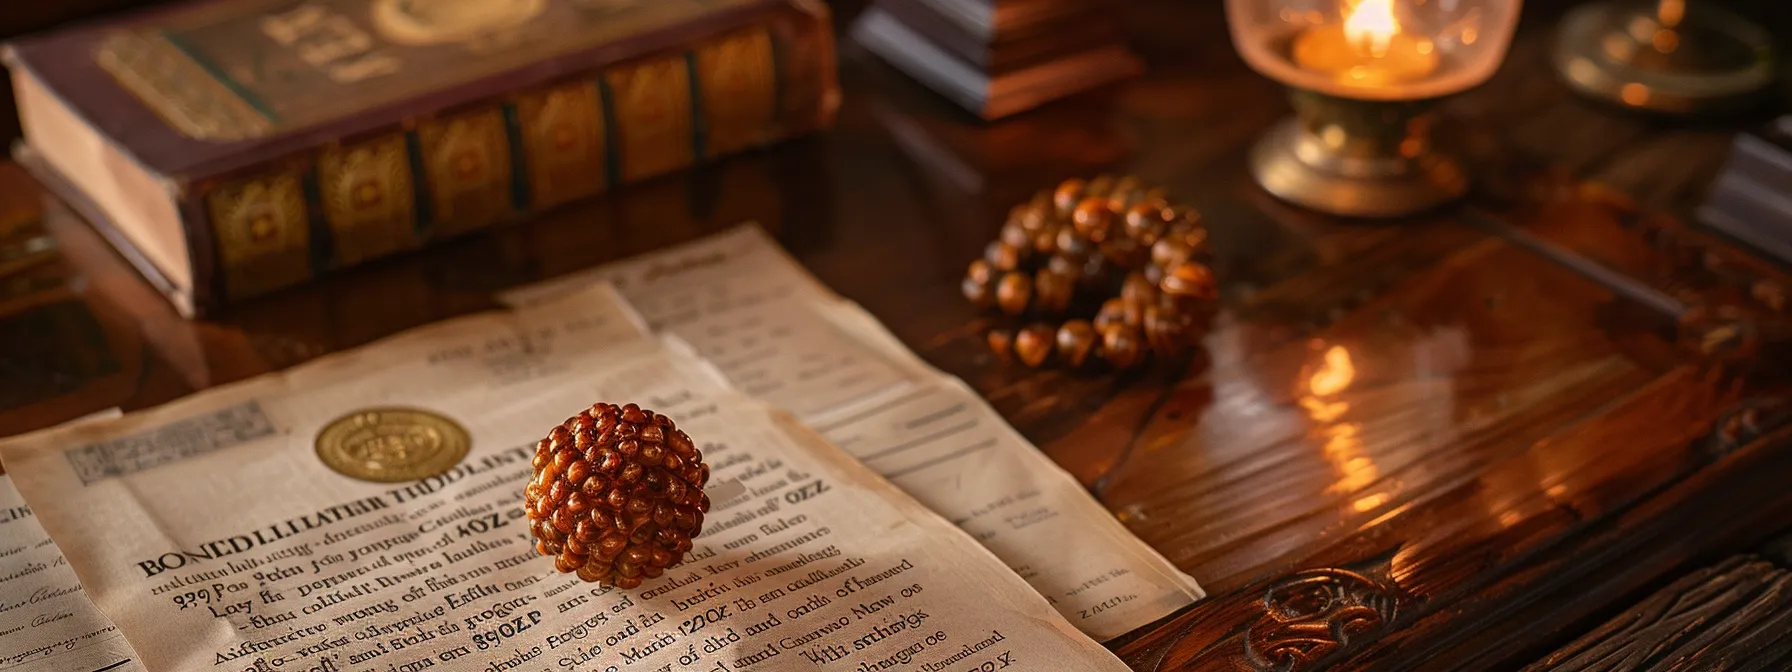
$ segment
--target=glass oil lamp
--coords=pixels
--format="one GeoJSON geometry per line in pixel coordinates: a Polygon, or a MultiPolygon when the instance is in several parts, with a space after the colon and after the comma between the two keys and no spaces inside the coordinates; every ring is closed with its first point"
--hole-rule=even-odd
{"type": "Polygon", "coordinates": [[[1724,113],[1746,110],[1758,104],[1775,80],[1774,48],[1768,31],[1708,0],[1689,2],[1685,0],[1607,0],[1577,7],[1562,22],[1554,56],[1556,68],[1571,87],[1586,95],[1634,109],[1670,114],[1724,113]]]}
{"type": "Polygon", "coordinates": [[[1434,100],[1476,86],[1492,75],[1503,58],[1519,13],[1521,0],[1228,0],[1227,14],[1235,46],[1251,68],[1290,87],[1295,117],[1276,126],[1258,142],[1249,158],[1253,175],[1266,190],[1285,200],[1323,212],[1356,217],[1392,217],[1426,210],[1457,198],[1467,191],[1468,180],[1460,164],[1433,144],[1427,112],[1434,100]]]}

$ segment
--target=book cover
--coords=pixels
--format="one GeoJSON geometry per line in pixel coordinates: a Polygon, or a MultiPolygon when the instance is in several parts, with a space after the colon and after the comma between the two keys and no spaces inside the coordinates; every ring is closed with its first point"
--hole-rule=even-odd
{"type": "Polygon", "coordinates": [[[189,312],[289,286],[328,271],[520,217],[530,212],[827,125],[837,104],[831,29],[825,5],[813,0],[214,0],[165,8],[106,23],[18,41],[8,48],[28,141],[46,165],[90,199],[160,272],[189,312]],[[167,237],[168,220],[177,220],[182,243],[151,240],[167,237]],[[63,142],[70,133],[94,135],[95,142],[63,142]],[[103,150],[70,149],[98,143],[103,150]]]}

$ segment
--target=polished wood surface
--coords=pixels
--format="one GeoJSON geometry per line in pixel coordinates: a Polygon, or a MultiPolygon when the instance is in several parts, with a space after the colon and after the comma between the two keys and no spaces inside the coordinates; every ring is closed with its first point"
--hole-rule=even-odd
{"type": "Polygon", "coordinates": [[[1724,558],[1757,551],[1792,521],[1792,452],[1784,312],[1792,274],[1683,223],[1724,158],[1732,133],[1760,118],[1694,124],[1638,117],[1572,98],[1547,67],[1554,6],[1532,6],[1506,64],[1488,85],[1443,103],[1444,128],[1471,158],[1478,191],[1463,205],[1398,222],[1347,222],[1276,203],[1248,180],[1243,156],[1256,136],[1289,110],[1280,88],[1245,68],[1227,41],[1218,3],[1135,2],[1126,17],[1151,70],[1139,81],[986,126],[847,46],[843,68],[846,104],[835,131],[556,211],[531,224],[476,235],[243,305],[210,322],[184,322],[86,226],[10,167],[0,171],[0,212],[37,207],[60,252],[33,272],[33,285],[0,299],[0,436],[30,430],[114,406],[133,410],[286,366],[446,317],[494,307],[493,290],[569,272],[756,218],[824,282],[865,306],[926,360],[965,379],[1137,534],[1205,585],[1213,597],[1111,644],[1137,670],[1513,669],[1599,646],[1599,626],[1700,568],[1748,569],[1724,558]],[[981,342],[989,322],[957,297],[957,280],[1014,202],[1062,178],[1101,171],[1134,173],[1202,209],[1209,223],[1226,306],[1199,359],[1184,369],[1122,376],[1022,370],[993,361],[981,342]]]}

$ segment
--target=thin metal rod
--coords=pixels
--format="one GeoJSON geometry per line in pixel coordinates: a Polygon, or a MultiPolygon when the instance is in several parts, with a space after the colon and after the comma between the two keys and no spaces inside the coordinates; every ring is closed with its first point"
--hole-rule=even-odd
{"type": "Polygon", "coordinates": [[[1510,224],[1490,213],[1474,208],[1465,208],[1464,211],[1470,221],[1515,245],[1541,256],[1606,288],[1616,294],[1669,317],[1680,318],[1692,308],[1684,302],[1628,276],[1533,235],[1510,224]]]}

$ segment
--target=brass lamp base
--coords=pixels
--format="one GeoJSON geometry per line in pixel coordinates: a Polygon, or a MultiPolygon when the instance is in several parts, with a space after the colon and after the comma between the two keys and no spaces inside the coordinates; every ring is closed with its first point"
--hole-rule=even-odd
{"type": "Polygon", "coordinates": [[[1298,116],[1274,127],[1252,149],[1250,160],[1252,174],[1262,187],[1279,198],[1318,211],[1350,217],[1394,217],[1424,211],[1455,200],[1467,192],[1468,180],[1456,160],[1432,148],[1428,135],[1427,101],[1367,101],[1339,98],[1297,89],[1291,94],[1298,116]]]}
{"type": "Polygon", "coordinates": [[[1772,45],[1767,32],[1743,18],[1708,2],[1669,0],[1640,4],[1620,0],[1580,6],[1563,20],[1554,56],[1555,66],[1567,83],[1584,95],[1636,109],[1671,114],[1689,114],[1732,111],[1749,108],[1774,81],[1772,45]]]}

